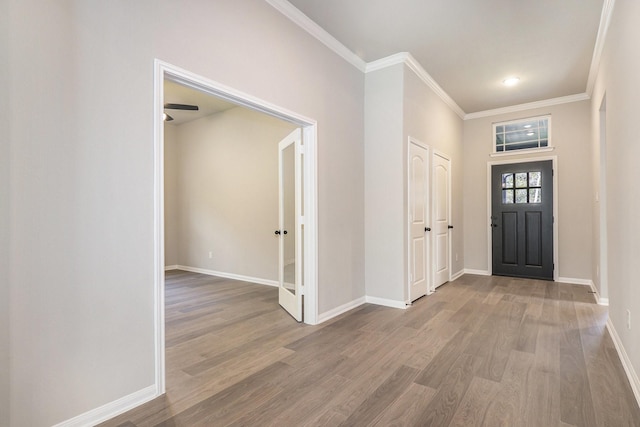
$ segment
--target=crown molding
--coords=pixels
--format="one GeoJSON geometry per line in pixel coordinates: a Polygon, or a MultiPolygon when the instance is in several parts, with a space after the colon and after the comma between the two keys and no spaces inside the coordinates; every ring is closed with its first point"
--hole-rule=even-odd
{"type": "Polygon", "coordinates": [[[467,114],[458,105],[425,70],[409,52],[402,52],[374,61],[367,63],[341,43],[289,2],[285,0],[264,0],[269,4],[341,57],[361,71],[365,73],[371,72],[402,63],[406,65],[452,109],[462,120],[467,120],[550,106],[580,101],[590,100],[597,75],[601,56],[614,7],[615,0],[604,0],[599,29],[594,49],[591,66],[585,93],[572,95],[477,112],[467,114]]]}
{"type": "Polygon", "coordinates": [[[481,111],[467,114],[464,116],[464,120],[468,120],[504,114],[521,111],[552,106],[557,105],[588,100],[591,99],[590,95],[586,93],[579,93],[581,94],[576,94],[544,100],[520,104],[507,107],[481,111]]]}
{"type": "Polygon", "coordinates": [[[370,62],[366,63],[365,71],[363,72],[367,73],[375,71],[396,65],[405,63],[409,54],[408,52],[401,52],[370,62]]]}
{"type": "Polygon", "coordinates": [[[304,14],[287,0],[267,0],[265,1],[311,35],[317,39],[330,49],[364,73],[367,64],[359,57],[304,14]]]}
{"type": "Polygon", "coordinates": [[[592,95],[596,79],[599,69],[602,54],[607,34],[612,17],[615,1],[616,0],[605,0],[604,3],[599,26],[591,63],[586,89],[586,93],[590,96],[592,95]]]}
{"type": "Polygon", "coordinates": [[[417,76],[441,98],[460,118],[464,119],[466,114],[450,96],[440,86],[426,71],[410,53],[407,53],[408,57],[405,63],[417,76]]]}
{"type": "Polygon", "coordinates": [[[395,65],[403,63],[411,70],[449,106],[459,117],[464,119],[465,113],[458,105],[424,69],[414,57],[408,52],[401,52],[366,64],[365,74],[395,65]]]}
{"type": "Polygon", "coordinates": [[[365,73],[384,68],[401,63],[405,64],[429,87],[460,117],[464,119],[465,113],[456,103],[408,52],[403,52],[368,63],[366,63],[354,53],[332,36],[325,30],[294,6],[288,0],[264,0],[304,30],[313,36],[337,54],[361,71],[365,73]]]}

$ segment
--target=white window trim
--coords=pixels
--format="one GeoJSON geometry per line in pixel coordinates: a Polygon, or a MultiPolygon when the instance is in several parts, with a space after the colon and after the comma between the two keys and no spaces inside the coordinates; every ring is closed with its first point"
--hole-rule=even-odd
{"type": "MultiPolygon", "coordinates": [[[[556,147],[543,147],[541,148],[527,149],[517,150],[513,150],[505,152],[495,152],[489,155],[491,157],[499,157],[530,154],[536,153],[549,152],[553,151],[556,147]]],[[[495,150],[495,145],[494,148],[495,150]]]]}
{"type": "Polygon", "coordinates": [[[552,119],[551,114],[545,114],[547,115],[536,116],[492,123],[492,152],[491,157],[497,157],[518,155],[525,154],[546,152],[553,151],[555,147],[553,146],[552,139],[552,119]],[[516,123],[535,120],[539,120],[540,119],[548,119],[548,127],[547,146],[543,147],[504,151],[500,152],[496,150],[496,130],[497,126],[504,126],[516,123]]]}

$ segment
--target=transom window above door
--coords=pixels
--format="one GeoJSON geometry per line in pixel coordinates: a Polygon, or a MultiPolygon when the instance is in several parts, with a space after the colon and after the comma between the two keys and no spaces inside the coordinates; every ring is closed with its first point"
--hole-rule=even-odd
{"type": "Polygon", "coordinates": [[[516,151],[523,150],[533,150],[551,147],[551,116],[536,117],[505,122],[493,123],[493,129],[494,141],[493,148],[493,152],[497,154],[501,153],[505,154],[516,151]]]}
{"type": "Polygon", "coordinates": [[[528,204],[541,203],[542,199],[542,180],[540,171],[532,171],[528,172],[508,173],[503,173],[501,178],[502,184],[502,204],[528,204]]]}

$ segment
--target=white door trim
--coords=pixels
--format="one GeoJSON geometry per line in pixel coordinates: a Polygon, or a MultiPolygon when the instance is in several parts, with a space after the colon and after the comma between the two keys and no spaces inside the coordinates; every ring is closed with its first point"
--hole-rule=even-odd
{"type": "MultiPolygon", "coordinates": [[[[452,175],[453,163],[451,157],[441,151],[433,150],[431,156],[432,161],[431,166],[431,192],[432,198],[435,193],[434,186],[436,185],[434,173],[435,173],[435,169],[433,166],[433,160],[435,156],[441,157],[449,162],[449,167],[447,180],[448,192],[447,202],[448,206],[448,225],[451,225],[452,219],[452,175]]],[[[448,241],[448,281],[451,281],[452,273],[452,241],[451,230],[449,230],[447,239],[448,241]]],[[[436,289],[434,276],[436,268],[435,264],[431,266],[432,273],[431,284],[431,293],[435,292],[436,289]]],[[[435,251],[436,239],[432,239],[432,243],[431,252],[433,253],[432,262],[435,263],[435,251]]],[[[433,222],[436,215],[433,211],[435,208],[435,203],[431,203],[432,207],[431,216],[433,222]]]]}
{"type": "MultiPolygon", "coordinates": [[[[431,187],[432,151],[430,146],[410,136],[409,135],[407,145],[407,204],[406,222],[407,242],[407,255],[406,260],[407,272],[406,279],[407,283],[406,287],[407,295],[405,301],[409,306],[411,303],[411,249],[411,223],[410,212],[411,168],[410,164],[411,158],[410,145],[414,144],[427,150],[427,178],[429,181],[427,187],[427,204],[426,208],[428,217],[429,227],[431,227],[431,207],[432,203],[431,196],[431,187]]],[[[425,236],[427,241],[426,246],[427,253],[425,263],[428,270],[426,279],[427,281],[427,295],[432,294],[432,275],[433,267],[431,263],[432,242],[431,233],[425,236]]]]}
{"type": "Polygon", "coordinates": [[[318,324],[318,297],[317,280],[318,252],[317,248],[318,236],[317,220],[318,216],[317,165],[317,121],[290,111],[163,61],[154,59],[154,188],[154,308],[155,362],[155,377],[156,395],[165,394],[165,332],[164,253],[164,126],[163,118],[164,80],[167,79],[251,109],[289,122],[301,127],[303,135],[304,165],[305,176],[304,183],[304,223],[305,229],[304,252],[304,302],[305,324],[318,324]]]}
{"type": "Polygon", "coordinates": [[[599,214],[599,234],[598,238],[599,244],[596,276],[598,281],[599,287],[597,295],[599,304],[608,305],[608,236],[607,213],[607,134],[606,92],[602,97],[599,110],[599,133],[598,138],[599,154],[599,179],[596,190],[600,194],[595,198],[598,204],[599,214]]]}
{"type": "Polygon", "coordinates": [[[553,280],[557,282],[559,275],[559,262],[558,249],[559,245],[558,238],[558,225],[559,221],[558,208],[558,161],[557,156],[543,156],[539,157],[534,157],[495,161],[487,161],[487,215],[486,219],[487,229],[487,258],[488,262],[487,269],[488,275],[492,275],[492,234],[491,225],[492,197],[491,174],[492,166],[496,165],[513,164],[517,164],[541,161],[552,161],[553,177],[553,241],[553,257],[554,263],[553,280]]]}

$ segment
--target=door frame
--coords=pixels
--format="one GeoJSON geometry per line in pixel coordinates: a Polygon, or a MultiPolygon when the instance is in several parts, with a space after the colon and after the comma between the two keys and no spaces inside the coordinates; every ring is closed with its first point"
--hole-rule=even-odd
{"type": "MultiPolygon", "coordinates": [[[[448,161],[449,163],[449,167],[447,179],[448,193],[447,197],[448,211],[448,225],[451,225],[452,219],[452,176],[453,162],[450,156],[438,150],[433,150],[431,156],[431,163],[430,167],[431,171],[431,222],[435,216],[435,203],[433,203],[433,198],[435,193],[434,186],[436,185],[434,176],[435,172],[434,163],[434,159],[436,155],[448,161]]],[[[448,279],[446,283],[451,282],[452,274],[452,229],[449,229],[447,234],[448,248],[448,279]]],[[[432,257],[432,276],[430,294],[434,293],[436,291],[435,278],[435,251],[437,242],[435,238],[431,240],[432,245],[431,249],[432,257]]]]}
{"type": "Polygon", "coordinates": [[[553,179],[553,260],[554,264],[553,275],[553,280],[558,282],[559,272],[559,262],[558,249],[559,245],[558,238],[558,225],[559,221],[558,208],[558,161],[557,156],[541,156],[539,157],[533,157],[493,161],[487,161],[487,223],[487,267],[488,275],[492,275],[493,262],[492,253],[493,244],[492,239],[491,217],[492,213],[492,192],[491,173],[493,165],[518,164],[542,161],[552,161],[553,179]]]}
{"type": "MultiPolygon", "coordinates": [[[[426,194],[427,204],[426,208],[428,215],[428,222],[431,222],[432,213],[431,208],[432,203],[431,192],[432,178],[431,174],[432,166],[432,150],[430,146],[410,136],[409,135],[407,146],[407,184],[406,221],[407,251],[406,264],[407,272],[406,279],[407,283],[406,287],[407,297],[405,298],[407,305],[411,305],[411,281],[410,277],[411,271],[411,229],[410,208],[411,168],[410,163],[411,157],[410,149],[412,143],[427,150],[427,166],[428,168],[427,177],[429,181],[426,186],[427,196],[426,194]]],[[[432,241],[430,231],[429,235],[425,237],[427,241],[426,246],[426,258],[425,262],[428,270],[426,279],[427,281],[427,296],[432,294],[433,272],[433,267],[431,264],[432,241]]]]}
{"type": "Polygon", "coordinates": [[[599,242],[595,276],[598,281],[598,303],[602,305],[609,305],[608,288],[608,256],[607,189],[607,117],[606,104],[607,96],[604,92],[600,105],[598,113],[599,127],[598,141],[599,159],[599,178],[596,187],[596,199],[599,216],[598,231],[599,231],[598,240],[599,242]]]}
{"type": "Polygon", "coordinates": [[[154,111],[153,124],[154,128],[153,145],[154,160],[153,181],[153,208],[154,308],[155,366],[155,382],[157,396],[166,392],[165,343],[165,299],[164,224],[164,123],[163,118],[164,83],[166,79],[239,105],[280,119],[294,124],[302,128],[303,146],[304,190],[304,222],[305,232],[303,261],[304,265],[304,288],[303,286],[305,323],[312,325],[318,324],[318,230],[317,121],[296,113],[163,61],[154,59],[154,111]]]}

